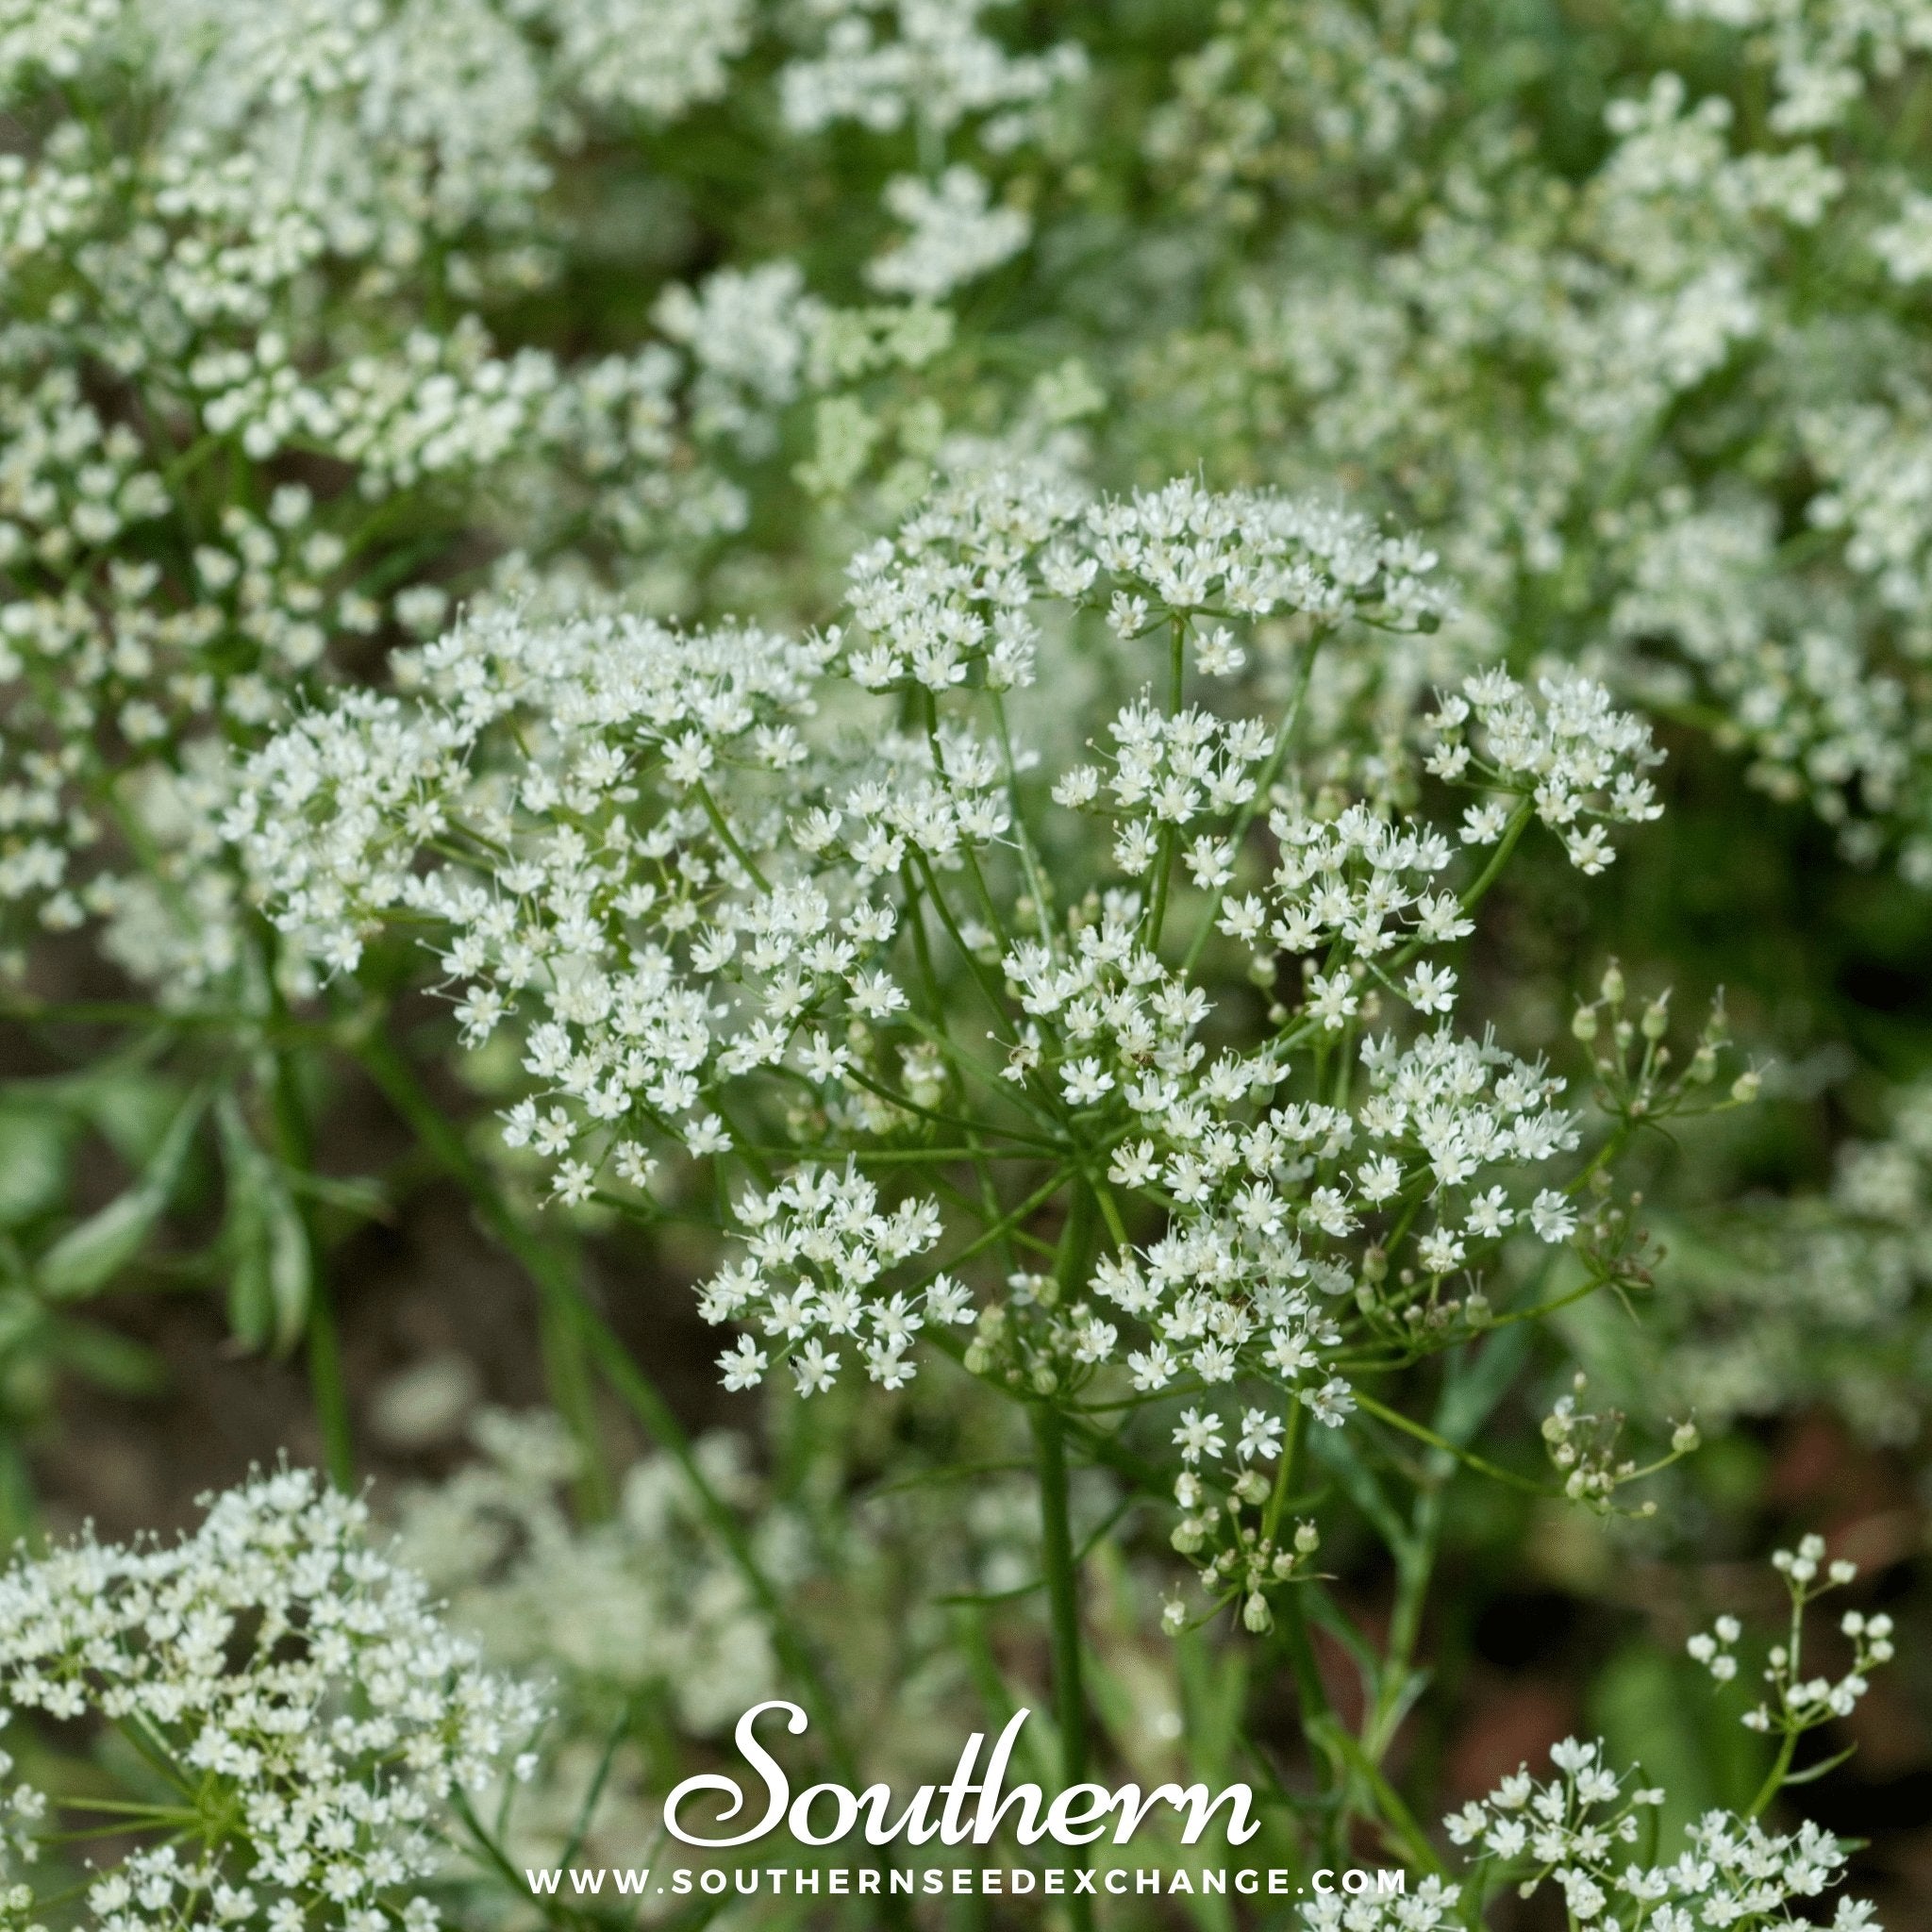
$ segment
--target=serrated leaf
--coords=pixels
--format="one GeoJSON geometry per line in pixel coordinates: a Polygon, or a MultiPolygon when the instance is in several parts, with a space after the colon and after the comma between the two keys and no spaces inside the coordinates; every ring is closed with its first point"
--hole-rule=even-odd
{"type": "Polygon", "coordinates": [[[169,1204],[183,1169],[197,1126],[208,1102],[205,1089],[183,1102],[135,1185],[61,1237],[41,1258],[34,1272],[37,1284],[44,1298],[58,1301],[81,1299],[99,1291],[138,1255],[169,1204]]]}

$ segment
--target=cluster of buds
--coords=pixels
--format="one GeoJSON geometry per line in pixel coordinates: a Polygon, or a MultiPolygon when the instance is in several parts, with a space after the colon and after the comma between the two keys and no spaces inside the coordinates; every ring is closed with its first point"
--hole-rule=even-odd
{"type": "MultiPolygon", "coordinates": [[[[1804,1611],[1820,1597],[1855,1580],[1857,1566],[1843,1558],[1826,1562],[1824,1539],[1809,1534],[1793,1550],[1775,1551],[1771,1562],[1784,1578],[1791,1600],[1788,1640],[1770,1648],[1762,1676],[1772,1692],[1770,1699],[1744,1714],[1742,1724],[1756,1731],[1792,1739],[1835,1718],[1847,1717],[1869,1688],[1868,1672],[1893,1657],[1892,1622],[1889,1615],[1846,1611],[1839,1626],[1855,1650],[1851,1667],[1836,1680],[1822,1674],[1804,1675],[1802,1661],[1804,1611]]],[[[1738,1619],[1729,1615],[1718,1617],[1711,1630],[1692,1636],[1686,1647],[1720,1684],[1735,1680],[1739,1667],[1735,1650],[1743,1631],[1738,1619]]]]}
{"type": "Polygon", "coordinates": [[[1391,1272],[1387,1252],[1378,1244],[1363,1253],[1355,1297],[1357,1307],[1378,1335],[1407,1348],[1432,1349],[1479,1334],[1491,1325],[1494,1310],[1488,1295],[1481,1287],[1472,1286],[1462,1294],[1441,1294],[1444,1277],[1431,1277],[1406,1264],[1391,1272]]]}
{"type": "Polygon", "coordinates": [[[1615,1500],[1618,1490],[1655,1474],[1698,1449],[1701,1438],[1693,1423],[1687,1421],[1674,1426],[1669,1454],[1642,1466],[1618,1453],[1624,1417],[1620,1410],[1591,1412],[1580,1407],[1588,1378],[1579,1371],[1573,1379],[1572,1391],[1559,1398],[1541,1426],[1550,1457],[1562,1479],[1565,1496],[1602,1514],[1648,1517],[1657,1513],[1657,1502],[1648,1499],[1633,1509],[1620,1508],[1615,1500]]]}
{"type": "Polygon", "coordinates": [[[1007,1276],[1007,1298],[983,1305],[962,1362],[969,1373],[994,1381],[1022,1395],[1044,1399],[1070,1394],[1090,1380],[1097,1364],[1110,1358],[1118,1340],[1118,1329],[1083,1298],[1066,1305],[1061,1282],[1052,1274],[1017,1272],[1007,1276]]]}
{"type": "Polygon", "coordinates": [[[1673,1075],[1674,1056],[1667,1041],[1671,1026],[1669,989],[1647,1003],[1638,1016],[1632,1017],[1626,983],[1614,958],[1604,971],[1596,1001],[1579,1003],[1571,1024],[1574,1036],[1591,1050],[1601,1103],[1611,1113],[1631,1122],[1709,1112],[1755,1101],[1761,1086],[1761,1072],[1749,1066],[1737,1074],[1722,1095],[1714,1091],[1722,1058],[1732,1045],[1722,989],[1716,993],[1690,1060],[1681,1073],[1673,1075]]]}
{"type": "MultiPolygon", "coordinates": [[[[1221,1457],[1224,1446],[1224,1425],[1219,1416],[1188,1409],[1174,1435],[1186,1465],[1175,1480],[1175,1500],[1183,1513],[1171,1537],[1174,1549],[1196,1562],[1199,1578],[1212,1604],[1209,1615],[1239,1602],[1243,1626],[1257,1636],[1274,1627],[1269,1591],[1305,1577],[1320,1546],[1320,1533],[1312,1520],[1297,1520],[1291,1533],[1281,1523],[1286,1464],[1274,1479],[1261,1466],[1279,1459],[1284,1430],[1281,1420],[1257,1408],[1245,1410],[1233,1454],[1226,1458],[1228,1481],[1218,1499],[1198,1467],[1206,1457],[1221,1457]]],[[[1186,1628],[1190,1621],[1185,1603],[1176,1595],[1164,1605],[1163,1624],[1172,1633],[1186,1628]]]]}

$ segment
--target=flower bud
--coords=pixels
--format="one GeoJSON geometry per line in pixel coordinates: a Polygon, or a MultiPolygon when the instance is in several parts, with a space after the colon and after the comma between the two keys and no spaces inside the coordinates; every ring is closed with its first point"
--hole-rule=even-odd
{"type": "Polygon", "coordinates": [[[1667,1034],[1669,1023],[1668,1008],[1669,993],[1665,992],[1648,1005],[1642,1017],[1641,1029],[1644,1039],[1653,1041],[1660,1041],[1667,1034]]]}
{"type": "Polygon", "coordinates": [[[1294,1538],[1295,1550],[1304,1555],[1313,1554],[1320,1546],[1320,1536],[1316,1524],[1311,1521],[1303,1521],[1298,1524],[1294,1538]]]}
{"type": "Polygon", "coordinates": [[[1048,1365],[1041,1364],[1032,1371],[1031,1383],[1036,1393],[1041,1396],[1051,1396],[1059,1387],[1059,1379],[1056,1372],[1048,1365]]]}
{"type": "Polygon", "coordinates": [[[1716,1051],[1712,1044],[1707,1041],[1700,1044],[1687,1072],[1687,1078],[1695,1084],[1706,1085],[1713,1078],[1716,1067],[1716,1051]]]}
{"type": "Polygon", "coordinates": [[[1591,1041],[1598,1033],[1599,1025],[1597,1013],[1593,1005],[1579,1005],[1573,1018],[1571,1029],[1574,1037],[1581,1041],[1591,1041]]]}
{"type": "Polygon", "coordinates": [[[1273,1627],[1274,1620],[1272,1612],[1264,1595],[1257,1590],[1248,1595],[1243,1608],[1242,1621],[1248,1631],[1257,1635],[1266,1633],[1273,1627]]]}
{"type": "Polygon", "coordinates": [[[1625,986],[1620,968],[1616,961],[1612,960],[1607,966],[1602,978],[1600,990],[1603,1000],[1613,1007],[1621,1005],[1624,997],[1625,986]]]}
{"type": "Polygon", "coordinates": [[[1757,1098],[1761,1086],[1761,1076],[1756,1069],[1746,1069],[1732,1085],[1730,1091],[1732,1100],[1741,1103],[1749,1103],[1757,1098]]]}
{"type": "Polygon", "coordinates": [[[1671,1440],[1673,1451],[1679,1455],[1687,1455],[1694,1451],[1700,1446],[1701,1439],[1700,1434],[1694,1423],[1687,1421],[1675,1426],[1671,1440]]]}

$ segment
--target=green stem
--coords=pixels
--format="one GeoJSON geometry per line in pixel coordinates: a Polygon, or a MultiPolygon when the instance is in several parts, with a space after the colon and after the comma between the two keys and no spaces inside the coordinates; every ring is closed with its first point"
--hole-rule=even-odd
{"type": "MultiPolygon", "coordinates": [[[[1086,1703],[1082,1680],[1078,1587],[1070,1524],[1063,1422],[1051,1404],[1039,1403],[1028,1406],[1041,1500],[1042,1537],[1042,1569],[1048,1595],[1050,1649],[1056,1718],[1060,1736],[1063,1788],[1069,1789],[1087,1780],[1086,1703]]],[[[1091,1932],[1093,1912],[1086,1897],[1077,1893],[1068,1898],[1068,1918],[1074,1932],[1091,1932]]]]}
{"type": "Polygon", "coordinates": [[[1365,1394],[1358,1387],[1353,1391],[1357,1405],[1368,1413],[1495,1480],[1527,1493],[1548,1496],[1558,1492],[1491,1462],[1449,1441],[1426,1426],[1365,1394]]]}
{"type": "Polygon", "coordinates": [[[1160,832],[1155,864],[1155,880],[1147,920],[1146,948],[1151,953],[1158,953],[1165,916],[1178,835],[1172,826],[1164,826],[1160,832]]]}
{"type": "MultiPolygon", "coordinates": [[[[1341,1727],[1322,1682],[1307,1627],[1303,1590],[1310,1585],[1291,1583],[1279,1596],[1274,1634],[1287,1660],[1293,1682],[1311,1764],[1324,1790],[1340,1784],[1334,1738],[1341,1727]]],[[[1264,1535],[1274,1541],[1280,1536],[1280,1523],[1306,1427],[1306,1413],[1299,1402],[1291,1404],[1276,1482],[1264,1515],[1264,1535]]]]}
{"type": "Polygon", "coordinates": [[[1786,1731],[1774,1762],[1745,1815],[1750,1821],[1758,1818],[1771,1804],[1784,1785],[1794,1753],[1799,1731],[1793,1728],[1786,1731]]]}
{"type": "Polygon", "coordinates": [[[34,1485],[19,1424],[10,1421],[0,1428],[0,1549],[10,1553],[18,1546],[37,1540],[39,1522],[34,1485]]]}
{"type": "Polygon", "coordinates": [[[1397,1588],[1374,1708],[1364,1719],[1361,1740],[1364,1756],[1377,1766],[1392,1742],[1397,1725],[1407,1707],[1409,1680],[1420,1641],[1424,1608],[1442,1524],[1444,1490],[1438,1480],[1422,1490],[1416,1498],[1409,1540],[1395,1555],[1397,1588]]]}
{"type": "Polygon", "coordinates": [[[692,787],[692,791],[711,823],[722,842],[743,868],[755,885],[762,891],[770,891],[769,884],[758,866],[739,841],[722,809],[707,785],[700,781],[692,787]]]}
{"type": "Polygon", "coordinates": [[[1300,1586],[1291,1586],[1278,1599],[1274,1633],[1288,1663],[1294,1686],[1310,1762],[1323,1790],[1330,1790],[1340,1782],[1334,1739],[1341,1728],[1322,1682],[1308,1630],[1300,1586]]]}
{"type": "Polygon", "coordinates": [[[573,1486],[579,1515],[584,1522],[599,1522],[610,1516],[613,1504],[612,1488],[599,1440],[593,1374],[581,1325],[557,1298],[545,1296],[540,1305],[540,1338],[546,1389],[578,1448],[579,1467],[573,1486]]]}
{"type": "MultiPolygon", "coordinates": [[[[621,1341],[583,1298],[579,1287],[549,1245],[536,1238],[509,1208],[485,1170],[419,1084],[413,1070],[385,1035],[375,1031],[357,1043],[358,1058],[388,1099],[449,1176],[468,1193],[487,1231],[520,1262],[544,1300],[550,1320],[575,1328],[585,1353],[641,1424],[683,1470],[703,1510],[733,1556],[773,1625],[780,1649],[797,1641],[788,1634],[790,1621],[773,1587],[752,1556],[741,1523],[699,1470],[684,1431],[654,1386],[635,1368],[621,1341]]],[[[816,1682],[816,1670],[807,1661],[799,1675],[816,1682]]]]}
{"type": "MultiPolygon", "coordinates": [[[[915,855],[920,876],[924,880],[924,892],[969,974],[991,1008],[995,1017],[1004,1028],[1009,1019],[999,983],[985,964],[970,948],[944,898],[934,872],[924,852],[915,855]]],[[[922,957],[922,966],[930,974],[930,958],[922,957]]]]}
{"type": "MultiPolygon", "coordinates": [[[[308,1254],[308,1290],[305,1353],[311,1397],[322,1439],[325,1465],[332,1484],[347,1492],[358,1485],[354,1439],[335,1308],[321,1246],[315,1232],[312,1202],[302,1192],[294,1203],[308,1254]]],[[[278,1053],[273,1058],[272,1116],[279,1158],[292,1173],[307,1174],[312,1170],[312,1138],[290,1055],[278,1053]]]]}
{"type": "Polygon", "coordinates": [[[357,1483],[355,1448],[337,1324],[328,1283],[318,1269],[311,1274],[306,1340],[306,1356],[311,1396],[323,1440],[325,1464],[331,1482],[343,1491],[353,1491],[357,1483]]]}
{"type": "Polygon", "coordinates": [[[1508,860],[1534,814],[1536,802],[1526,794],[1514,810],[1492,856],[1483,871],[1459,898],[1463,911],[1471,910],[1485,895],[1508,860]]]}
{"type": "Polygon", "coordinates": [[[1001,746],[1003,766],[1013,822],[1013,836],[1019,850],[1029,895],[1033,899],[1036,928],[1042,942],[1051,947],[1052,937],[1047,889],[1025,823],[1009,728],[1000,692],[992,691],[991,695],[995,725],[1001,746]]]}

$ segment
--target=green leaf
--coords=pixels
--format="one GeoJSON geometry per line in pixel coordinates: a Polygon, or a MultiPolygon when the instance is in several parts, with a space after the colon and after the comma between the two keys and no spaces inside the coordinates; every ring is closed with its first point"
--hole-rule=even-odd
{"type": "Polygon", "coordinates": [[[96,1324],[64,1321],[50,1325],[46,1339],[47,1355],[93,1384],[126,1395],[154,1395],[166,1387],[167,1370],[160,1357],[144,1343],[96,1324]]]}
{"type": "Polygon", "coordinates": [[[273,1319],[273,1345],[276,1355],[288,1355],[301,1339],[307,1325],[313,1284],[310,1247],[306,1224],[279,1169],[271,1168],[268,1200],[268,1282],[273,1319]]]}
{"type": "Polygon", "coordinates": [[[101,1135],[130,1168],[142,1168],[158,1154],[184,1103],[179,1083],[125,1060],[92,1070],[71,1084],[65,1096],[71,1107],[101,1135]]]}
{"type": "Polygon", "coordinates": [[[380,1182],[365,1176],[332,1176],[283,1169],[284,1179],[294,1195],[364,1221],[387,1221],[392,1217],[391,1204],[380,1182]]]}
{"type": "Polygon", "coordinates": [[[45,1107],[0,1106],[0,1227],[17,1227],[59,1206],[68,1190],[68,1158],[74,1132],[72,1121],[60,1111],[45,1107]]]}
{"type": "Polygon", "coordinates": [[[1409,1858],[1422,1872],[1442,1874],[1442,1861],[1407,1806],[1377,1764],[1369,1757],[1354,1736],[1334,1718],[1323,1717],[1310,1725],[1310,1732],[1332,1748],[1373,1794],[1385,1842],[1409,1858]]]}
{"type": "Polygon", "coordinates": [[[227,1211],[222,1241],[230,1259],[228,1311],[233,1334],[251,1349],[287,1353],[299,1339],[307,1323],[312,1282],[309,1244],[306,1226],[281,1168],[258,1146],[232,1097],[224,1093],[215,1109],[223,1148],[227,1211]]]}
{"type": "Polygon", "coordinates": [[[1787,1774],[1783,1781],[1783,1788],[1787,1789],[1817,1781],[1856,1756],[1858,1746],[1855,1743],[1835,1754],[1801,1771],[1787,1774]]]}
{"type": "Polygon", "coordinates": [[[173,1197],[208,1097],[201,1089],[181,1105],[134,1186],[58,1239],[41,1259],[34,1273],[38,1287],[46,1299],[59,1301],[81,1299],[99,1291],[138,1255],[173,1197]]]}
{"type": "Polygon", "coordinates": [[[1332,1472],[1356,1506],[1368,1518],[1391,1550],[1400,1551],[1409,1541],[1409,1530],[1379,1480],[1362,1457],[1350,1431],[1322,1427],[1307,1431],[1311,1455],[1332,1472]]]}
{"type": "Polygon", "coordinates": [[[1451,1358],[1435,1418],[1436,1432],[1458,1447],[1467,1448],[1500,1403],[1528,1357],[1532,1324],[1523,1322],[1487,1335],[1467,1358],[1451,1358]]]}

